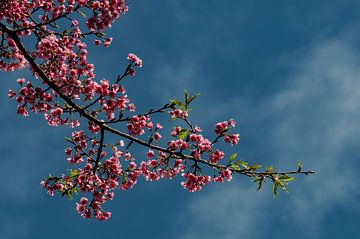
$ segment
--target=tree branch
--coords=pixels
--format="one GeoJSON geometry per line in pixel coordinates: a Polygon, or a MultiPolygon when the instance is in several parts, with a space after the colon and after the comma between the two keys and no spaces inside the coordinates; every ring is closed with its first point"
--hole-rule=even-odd
{"type": "MultiPolygon", "coordinates": [[[[14,30],[12,31],[15,33],[27,30],[29,30],[43,26],[50,24],[64,17],[66,17],[70,14],[76,11],[81,7],[79,5],[75,7],[73,12],[67,12],[61,15],[60,15],[57,17],[50,20],[49,21],[40,23],[33,26],[22,28],[14,30]]],[[[31,15],[30,16],[31,18],[31,15]]]]}
{"type": "Polygon", "coordinates": [[[102,128],[101,127],[100,138],[99,146],[96,159],[94,168],[93,169],[94,172],[96,172],[96,170],[99,164],[101,156],[101,154],[103,150],[104,142],[104,138],[105,130],[102,128]]]}
{"type": "Polygon", "coordinates": [[[187,159],[210,166],[219,170],[229,169],[234,172],[251,177],[256,176],[261,176],[271,178],[275,175],[294,174],[304,174],[306,175],[315,173],[312,171],[303,171],[277,172],[255,172],[251,170],[245,169],[241,169],[241,170],[230,168],[225,165],[216,164],[212,163],[200,158],[198,159],[190,155],[183,154],[172,150],[148,143],[142,140],[120,131],[116,129],[111,127],[105,123],[99,120],[87,112],[85,111],[84,107],[79,106],[68,97],[61,92],[59,87],[51,81],[51,80],[40,68],[24,46],[16,32],[0,22],[0,26],[4,32],[6,32],[15,42],[17,46],[22,53],[33,69],[60,97],[69,105],[73,108],[82,116],[88,120],[101,127],[102,134],[107,131],[127,139],[145,147],[167,153],[172,157],[174,156],[183,159],[187,159]]]}

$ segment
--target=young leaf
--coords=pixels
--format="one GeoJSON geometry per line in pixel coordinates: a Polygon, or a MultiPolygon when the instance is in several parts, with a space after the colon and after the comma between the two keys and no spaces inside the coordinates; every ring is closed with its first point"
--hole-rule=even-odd
{"type": "Polygon", "coordinates": [[[271,166],[269,166],[266,168],[266,172],[270,173],[274,172],[273,167],[271,166]]]}
{"type": "Polygon", "coordinates": [[[248,170],[249,168],[248,163],[247,163],[243,161],[239,160],[232,163],[234,165],[239,165],[243,167],[244,169],[248,170]]]}
{"type": "Polygon", "coordinates": [[[181,101],[177,100],[170,100],[170,102],[174,103],[174,104],[179,106],[183,111],[185,111],[185,107],[183,103],[181,101]]]}
{"type": "Polygon", "coordinates": [[[86,18],[87,17],[85,13],[81,12],[80,10],[76,10],[77,14],[78,12],[82,17],[86,18]]]}
{"type": "Polygon", "coordinates": [[[259,191],[262,187],[262,185],[265,179],[262,177],[258,177],[253,181],[255,182],[259,183],[258,184],[257,190],[255,191],[259,191]]]}
{"type": "Polygon", "coordinates": [[[278,190],[276,181],[274,181],[273,184],[273,192],[274,198],[275,198],[277,194],[277,188],[278,190]]]}
{"type": "Polygon", "coordinates": [[[232,161],[237,157],[237,153],[235,153],[231,155],[229,159],[231,161],[232,161]]]}
{"type": "Polygon", "coordinates": [[[279,177],[279,179],[285,182],[291,181],[295,179],[295,178],[288,175],[283,175],[279,177]]]}
{"type": "Polygon", "coordinates": [[[185,129],[183,129],[178,133],[178,137],[181,139],[184,139],[188,133],[189,132],[185,129]]]}
{"type": "Polygon", "coordinates": [[[187,104],[188,105],[195,99],[199,96],[200,96],[200,93],[197,94],[192,96],[188,99],[187,104]]]}
{"type": "Polygon", "coordinates": [[[254,171],[262,167],[262,165],[253,165],[248,168],[253,171],[254,171]]]}
{"type": "Polygon", "coordinates": [[[241,170],[241,169],[238,165],[234,164],[231,164],[230,167],[236,170],[241,170]]]}

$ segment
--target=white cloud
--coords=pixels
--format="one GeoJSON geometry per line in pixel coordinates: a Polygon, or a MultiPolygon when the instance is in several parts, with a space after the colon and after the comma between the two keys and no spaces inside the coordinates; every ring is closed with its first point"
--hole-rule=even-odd
{"type": "MultiPolygon", "coordinates": [[[[273,202],[270,195],[263,193],[254,194],[252,189],[239,190],[236,186],[227,187],[207,193],[191,202],[185,214],[179,216],[179,221],[187,220],[189,224],[187,229],[178,238],[188,239],[201,237],[208,238],[236,238],[241,237],[250,238],[259,238],[270,235],[269,220],[279,220],[296,223],[307,230],[301,230],[299,236],[304,236],[308,238],[319,238],[319,228],[326,215],[331,212],[332,207],[340,205],[350,210],[360,210],[358,206],[352,203],[359,195],[360,184],[354,166],[358,154],[357,150],[360,139],[360,55],[352,43],[356,38],[358,43],[360,38],[358,32],[351,29],[344,32],[337,38],[323,40],[311,46],[299,58],[299,54],[290,56],[293,71],[289,75],[285,85],[276,93],[260,104],[254,109],[249,109],[247,117],[257,126],[269,121],[272,128],[268,128],[270,136],[265,139],[259,139],[260,143],[272,149],[272,154],[268,158],[279,158],[276,164],[284,168],[293,168],[296,160],[301,159],[306,167],[316,170],[316,175],[305,178],[301,178],[291,186],[291,194],[286,196],[284,200],[279,199],[282,203],[279,213],[274,215],[273,202]],[[255,224],[260,221],[261,232],[255,230],[255,224]]],[[[225,102],[227,111],[234,112],[237,106],[237,101],[225,102]]],[[[217,109],[225,108],[218,105],[217,109]]],[[[295,230],[294,224],[290,230],[295,230]]]]}

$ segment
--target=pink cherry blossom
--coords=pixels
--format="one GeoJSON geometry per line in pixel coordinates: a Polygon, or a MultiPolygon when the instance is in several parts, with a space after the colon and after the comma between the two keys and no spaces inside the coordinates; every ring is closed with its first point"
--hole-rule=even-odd
{"type": "MultiPolygon", "coordinates": [[[[16,89],[9,90],[8,97],[16,104],[16,113],[26,117],[33,113],[41,114],[49,126],[81,127],[72,132],[71,137],[65,139],[70,145],[64,150],[70,169],[59,177],[49,176],[40,183],[51,197],[57,193],[63,196],[80,198],[76,204],[76,211],[85,219],[95,218],[99,220],[108,220],[112,213],[106,210],[106,203],[113,200],[118,190],[131,190],[137,183],[139,178],[149,181],[157,181],[161,179],[171,179],[181,175],[184,179],[180,186],[191,192],[198,191],[211,182],[231,181],[233,172],[259,179],[254,171],[237,168],[229,162],[225,162],[225,152],[213,146],[219,142],[223,141],[233,146],[239,144],[240,134],[230,132],[236,125],[233,119],[216,123],[212,134],[191,123],[189,95],[185,92],[185,100],[172,100],[160,108],[134,113],[137,108],[123,85],[143,64],[143,60],[133,53],[129,53],[123,60],[127,65],[116,79],[104,79],[95,75],[95,66],[88,61],[89,47],[100,46],[109,47],[114,39],[106,33],[116,19],[128,12],[126,0],[59,0],[55,1],[37,0],[6,0],[0,8],[1,53],[0,58],[0,70],[11,71],[27,68],[34,77],[28,79],[20,78],[16,80],[16,89]],[[144,146],[147,150],[146,155],[136,157],[134,145],[144,146]],[[163,121],[155,122],[165,115],[163,121]],[[62,24],[56,29],[56,24],[62,24]]],[[[260,175],[274,180],[273,175],[264,173],[260,175]]]]}

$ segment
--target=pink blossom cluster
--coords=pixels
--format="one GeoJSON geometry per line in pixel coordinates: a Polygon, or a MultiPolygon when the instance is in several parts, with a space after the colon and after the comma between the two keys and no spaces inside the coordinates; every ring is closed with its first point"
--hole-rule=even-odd
{"type": "Polygon", "coordinates": [[[176,109],[169,112],[169,113],[172,119],[180,118],[184,119],[188,116],[188,112],[186,111],[184,111],[180,109],[176,109]]]}
{"type": "Polygon", "coordinates": [[[226,132],[232,128],[235,127],[235,122],[232,118],[228,121],[219,122],[215,125],[215,129],[214,132],[219,136],[224,136],[224,141],[231,144],[232,145],[237,145],[239,141],[239,134],[233,134],[227,135],[226,132]]]}
{"type": "MultiPolygon", "coordinates": [[[[106,97],[107,93],[98,88],[104,88],[104,85],[99,85],[93,80],[95,76],[94,71],[94,66],[87,61],[87,46],[83,41],[84,36],[77,20],[72,20],[70,27],[65,29],[61,34],[49,29],[50,22],[56,25],[56,19],[60,19],[66,17],[70,20],[69,16],[76,17],[82,8],[86,9],[90,9],[93,14],[86,20],[92,34],[101,38],[106,34],[98,34],[94,30],[102,31],[109,27],[113,21],[123,14],[127,12],[128,8],[125,0],[100,0],[96,1],[78,0],[60,0],[56,1],[34,0],[8,0],[0,4],[0,21],[5,20],[10,24],[15,23],[17,27],[16,31],[19,36],[39,35],[41,30],[43,37],[37,37],[38,41],[35,49],[30,50],[31,56],[35,59],[42,60],[39,64],[40,68],[49,78],[52,82],[60,88],[61,93],[70,98],[85,101],[92,100],[96,94],[106,97]],[[42,26],[37,26],[32,18],[40,19],[37,24],[42,26]]],[[[0,70],[11,71],[25,67],[27,63],[23,55],[19,50],[14,40],[5,33],[3,44],[0,49],[0,70]]],[[[66,123],[72,126],[79,126],[79,121],[73,122],[66,117],[62,118],[61,116],[65,111],[61,112],[61,107],[53,102],[46,102],[46,107],[42,102],[38,109],[36,106],[30,105],[33,112],[37,111],[43,113],[50,126],[56,126],[66,123]]],[[[118,85],[114,90],[109,86],[109,94],[113,99],[104,103],[104,111],[106,111],[109,119],[113,118],[114,112],[116,107],[123,109],[126,107],[127,100],[125,95],[120,99],[115,99],[114,91],[119,90],[118,85]]],[[[27,117],[29,110],[28,105],[21,102],[18,107],[18,113],[27,117]]],[[[112,40],[111,36],[104,39],[104,45],[108,46],[112,40]]],[[[136,58],[135,66],[141,66],[142,60],[133,54],[136,58]]],[[[54,98],[58,95],[50,90],[49,94],[54,98]]],[[[16,91],[11,91],[8,96],[13,96],[16,91]]],[[[36,98],[42,97],[39,95],[32,95],[36,98]]],[[[130,110],[134,109],[134,105],[130,105],[130,110]]],[[[35,77],[39,77],[38,73],[34,72],[35,77]]]]}
{"type": "Polygon", "coordinates": [[[182,174],[182,175],[186,180],[180,184],[184,187],[184,188],[190,192],[193,192],[201,190],[203,186],[211,182],[211,178],[210,176],[206,176],[202,175],[198,176],[192,173],[188,174],[182,174]]]}
{"type": "Polygon", "coordinates": [[[1,5],[3,5],[0,9],[0,21],[6,19],[8,23],[18,22],[23,24],[25,23],[29,23],[30,12],[42,10],[44,12],[39,17],[44,23],[56,18],[58,18],[65,14],[69,14],[74,12],[80,8],[89,8],[94,14],[86,20],[86,24],[91,31],[97,30],[102,31],[109,27],[113,21],[117,19],[120,15],[124,14],[128,11],[128,7],[126,5],[126,0],[99,0],[95,1],[81,0],[59,0],[55,1],[41,0],[7,0],[1,5]]]}
{"type": "MultiPolygon", "coordinates": [[[[9,37],[7,40],[7,46],[5,45],[0,47],[0,70],[5,71],[14,71],[20,69],[21,69],[27,66],[27,62],[25,58],[16,45],[15,41],[11,38],[9,37]]],[[[0,29],[0,34],[2,34],[1,30],[0,29]]]]}
{"type": "MultiPolygon", "coordinates": [[[[143,62],[142,59],[141,59],[136,55],[132,53],[129,53],[127,57],[127,59],[131,62],[129,63],[134,64],[134,66],[138,67],[142,67],[143,62]]],[[[131,66],[128,70],[127,74],[131,76],[135,76],[136,72],[134,68],[131,66]]]]}
{"type": "Polygon", "coordinates": [[[221,135],[225,133],[227,131],[232,127],[235,127],[235,121],[232,119],[228,120],[230,121],[225,121],[216,123],[215,128],[215,132],[217,135],[221,135]]]}
{"type": "Polygon", "coordinates": [[[103,209],[103,204],[113,199],[116,190],[130,190],[141,178],[150,181],[157,181],[161,179],[171,179],[180,174],[183,178],[182,187],[191,192],[198,191],[211,182],[223,182],[232,180],[232,170],[221,164],[226,154],[213,146],[221,139],[232,146],[239,143],[239,134],[231,134],[227,132],[236,125],[233,119],[215,124],[213,140],[204,136],[200,127],[190,125],[188,105],[194,98],[186,98],[184,103],[179,103],[177,108],[175,103],[169,104],[158,110],[151,110],[144,114],[134,114],[136,107],[129,99],[124,86],[118,84],[126,76],[134,76],[136,67],[140,68],[143,64],[143,60],[133,53],[126,55],[129,62],[124,73],[113,82],[107,79],[95,80],[94,65],[88,62],[88,47],[84,40],[88,36],[94,36],[93,43],[97,46],[102,42],[105,47],[109,46],[113,39],[105,36],[104,31],[121,15],[127,13],[126,0],[59,0],[55,1],[41,0],[8,0],[0,4],[0,23],[7,22],[12,27],[6,28],[14,33],[11,38],[6,32],[0,32],[4,39],[0,48],[0,69],[8,71],[28,67],[39,81],[25,82],[23,78],[18,79],[19,89],[9,91],[8,96],[17,102],[17,114],[27,117],[30,112],[43,114],[49,126],[69,125],[77,128],[85,117],[86,129],[74,131],[67,140],[71,145],[64,151],[70,166],[78,167],[59,177],[49,177],[40,183],[52,197],[55,192],[70,197],[79,192],[85,194],[77,203],[76,210],[84,218],[96,218],[100,220],[110,219],[111,213],[103,209]],[[168,118],[182,122],[170,129],[168,134],[160,135],[161,124],[151,122],[150,115],[164,113],[168,118]],[[138,163],[132,155],[131,147],[134,142],[144,145],[149,149],[138,163]],[[128,141],[126,147],[124,140],[113,145],[105,136],[110,132],[118,132],[128,141]],[[20,53],[22,39],[33,36],[36,43],[32,49],[20,53]],[[81,20],[76,18],[79,14],[84,16],[85,29],[81,29],[81,20]],[[29,66],[24,54],[32,65],[36,64],[38,68],[29,66]],[[128,131],[129,135],[119,131],[124,128],[128,131]],[[57,26],[59,22],[68,24],[57,26]],[[24,53],[29,52],[31,59],[24,53]],[[166,141],[168,135],[173,137],[166,141]],[[204,165],[211,169],[203,169],[204,165]],[[214,176],[209,176],[211,170],[214,176]]]}
{"type": "Polygon", "coordinates": [[[179,149],[185,149],[189,148],[189,144],[185,141],[182,139],[176,139],[178,140],[173,140],[169,141],[167,145],[170,146],[168,147],[174,150],[179,149]]]}
{"type": "MultiPolygon", "coordinates": [[[[159,152],[159,155],[155,156],[154,151],[150,151],[146,154],[150,160],[142,161],[138,167],[135,162],[130,161],[127,167],[122,167],[125,162],[129,160],[129,155],[116,147],[112,147],[112,155],[103,162],[98,164],[93,160],[93,156],[98,149],[94,149],[94,146],[98,146],[98,141],[94,139],[90,140],[82,131],[77,131],[72,134],[71,141],[75,147],[65,149],[65,154],[69,156],[74,155],[69,160],[74,160],[82,154],[87,155],[87,159],[84,168],[76,170],[76,172],[69,176],[64,175],[60,178],[51,177],[41,182],[42,186],[47,189],[49,195],[53,196],[55,191],[57,191],[63,194],[76,188],[83,192],[88,192],[92,193],[92,202],[83,197],[77,205],[77,211],[81,214],[83,218],[91,218],[93,216],[100,220],[105,220],[109,218],[111,213],[103,210],[102,205],[106,202],[113,199],[115,189],[127,190],[133,187],[136,183],[140,175],[148,181],[156,181],[162,178],[173,178],[184,170],[183,160],[177,159],[172,165],[165,160],[168,155],[163,152],[159,152]],[[88,141],[91,141],[92,147],[88,149],[88,141]]],[[[105,157],[106,153],[105,152],[101,158],[105,157]]]]}
{"type": "Polygon", "coordinates": [[[213,163],[219,163],[220,159],[224,158],[224,154],[225,156],[224,152],[221,151],[217,149],[217,150],[210,155],[210,162],[213,163]]]}
{"type": "Polygon", "coordinates": [[[135,135],[142,135],[145,133],[145,129],[149,129],[150,131],[153,127],[153,123],[150,120],[150,118],[143,115],[144,116],[140,116],[136,115],[130,119],[128,124],[127,125],[128,130],[130,134],[135,135]]]}
{"type": "Polygon", "coordinates": [[[240,139],[239,136],[241,135],[237,134],[230,134],[232,135],[227,135],[224,137],[224,141],[231,144],[232,145],[237,145],[240,139]]]}
{"type": "Polygon", "coordinates": [[[53,100],[51,94],[45,92],[39,87],[34,88],[31,82],[27,82],[24,87],[25,79],[21,78],[17,80],[21,87],[18,93],[12,90],[9,90],[8,96],[15,99],[17,101],[18,105],[17,109],[17,113],[24,116],[29,116],[27,109],[28,108],[33,112],[45,113],[52,108],[49,104],[53,100]]]}
{"type": "Polygon", "coordinates": [[[87,20],[86,24],[88,28],[92,31],[98,30],[99,31],[103,31],[110,26],[112,22],[118,18],[121,14],[125,14],[128,10],[128,8],[126,5],[126,0],[99,0],[97,1],[90,1],[88,6],[94,13],[94,15],[87,20]]]}
{"type": "Polygon", "coordinates": [[[21,21],[27,21],[29,14],[29,10],[33,8],[33,5],[27,0],[8,0],[3,3],[0,4],[4,6],[0,8],[0,21],[4,19],[9,23],[11,23],[21,21]]]}
{"type": "Polygon", "coordinates": [[[213,178],[213,182],[224,182],[224,180],[231,181],[232,179],[232,172],[231,170],[227,168],[227,169],[220,171],[219,176],[213,178]]]}
{"type": "MultiPolygon", "coordinates": [[[[196,161],[200,160],[204,160],[214,165],[218,164],[220,160],[224,158],[224,152],[212,149],[212,143],[202,135],[198,133],[190,134],[187,139],[180,139],[168,141],[169,148],[175,152],[189,151],[195,159],[194,164],[187,166],[191,161],[175,157],[167,152],[151,149],[148,150],[146,154],[147,161],[142,161],[137,165],[127,148],[122,140],[114,146],[108,145],[101,145],[99,139],[92,136],[87,136],[84,131],[80,130],[72,133],[70,140],[73,146],[66,149],[65,153],[68,157],[69,164],[79,164],[84,163],[84,168],[76,170],[76,173],[69,176],[64,175],[60,178],[50,178],[42,182],[42,186],[47,189],[49,195],[54,195],[55,190],[63,194],[76,188],[83,192],[88,192],[92,193],[92,200],[90,201],[86,198],[82,198],[77,205],[77,211],[85,218],[91,218],[92,216],[100,220],[105,220],[109,218],[111,214],[103,209],[102,205],[106,202],[113,199],[115,189],[128,190],[132,188],[137,182],[140,176],[148,181],[157,181],[163,178],[173,178],[177,175],[181,174],[184,180],[181,184],[184,188],[190,192],[198,191],[211,182],[223,182],[232,180],[232,171],[227,168],[217,169],[218,175],[213,178],[202,171],[196,161]],[[106,152],[107,150],[111,152],[108,157],[106,152]],[[187,173],[183,172],[188,169],[187,173]]],[[[137,126],[140,130],[147,127],[147,117],[134,116],[135,118],[134,124],[140,121],[144,121],[137,126]]],[[[173,137],[180,137],[177,132],[184,130],[179,126],[173,127],[173,137]]],[[[159,124],[156,124],[155,131],[163,127],[159,124]]],[[[198,127],[196,131],[202,131],[198,127]]],[[[138,129],[137,133],[140,134],[138,129]]]]}
{"type": "MultiPolygon", "coordinates": [[[[120,16],[128,11],[126,4],[126,0],[99,0],[95,1],[79,0],[60,0],[56,1],[40,0],[7,0],[0,3],[0,21],[4,20],[8,23],[18,25],[18,35],[28,36],[35,32],[35,23],[31,14],[37,14],[36,18],[37,24],[42,24],[41,29],[45,32],[52,33],[46,28],[49,23],[66,16],[81,14],[85,15],[79,10],[83,8],[91,10],[92,14],[90,17],[87,17],[86,24],[90,32],[103,31],[112,25],[110,24],[120,16]]],[[[8,46],[1,50],[0,70],[12,71],[26,66],[26,61],[23,56],[15,45],[12,39],[8,37],[8,46]]],[[[73,20],[71,25],[74,29],[66,29],[70,31],[65,37],[70,36],[74,38],[78,41],[83,36],[78,26],[78,20],[73,20]]],[[[111,43],[112,38],[104,38],[104,45],[106,47],[111,43]]],[[[60,52],[60,49],[54,49],[54,51],[60,52]]],[[[99,38],[103,35],[97,35],[99,38]]]]}

